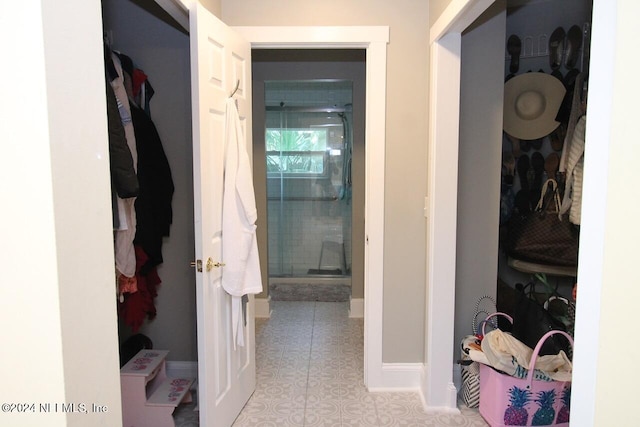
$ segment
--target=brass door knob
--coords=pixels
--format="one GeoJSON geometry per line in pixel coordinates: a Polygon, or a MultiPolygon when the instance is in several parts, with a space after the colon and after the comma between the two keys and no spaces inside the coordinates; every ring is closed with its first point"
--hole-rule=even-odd
{"type": "Polygon", "coordinates": [[[212,268],[218,268],[224,266],[225,266],[225,264],[220,262],[216,262],[214,263],[212,259],[210,257],[207,259],[207,263],[206,265],[207,271],[211,271],[212,268]]]}
{"type": "MultiPolygon", "coordinates": [[[[225,266],[225,263],[221,262],[213,262],[213,261],[210,257],[207,259],[206,266],[206,270],[207,272],[211,271],[214,267],[217,268],[225,266]]],[[[189,262],[191,267],[196,267],[196,268],[198,272],[202,272],[203,271],[202,260],[198,259],[198,260],[189,262]]]]}

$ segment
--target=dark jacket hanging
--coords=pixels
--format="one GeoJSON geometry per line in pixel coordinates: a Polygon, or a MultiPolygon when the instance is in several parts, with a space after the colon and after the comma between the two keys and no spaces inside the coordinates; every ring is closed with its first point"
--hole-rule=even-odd
{"type": "Polygon", "coordinates": [[[134,103],[130,103],[137,146],[138,160],[138,178],[140,185],[140,191],[135,203],[137,222],[137,228],[134,243],[140,245],[149,258],[141,270],[143,274],[163,262],[162,253],[162,241],[164,236],[169,236],[170,226],[172,222],[172,208],[171,204],[174,188],[169,164],[156,128],[151,119],[138,107],[134,103]]]}

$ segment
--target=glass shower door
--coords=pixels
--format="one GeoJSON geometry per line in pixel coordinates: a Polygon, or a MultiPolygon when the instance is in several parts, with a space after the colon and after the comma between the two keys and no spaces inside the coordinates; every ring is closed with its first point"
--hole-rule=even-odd
{"type": "Polygon", "coordinates": [[[321,82],[265,82],[265,92],[267,101],[265,134],[267,177],[269,261],[269,277],[341,277],[350,276],[351,218],[351,188],[350,175],[351,153],[351,106],[350,102],[351,82],[337,81],[321,82]],[[331,91],[350,94],[339,103],[327,106],[327,101],[308,102],[312,91],[317,99],[319,93],[331,91]]]}

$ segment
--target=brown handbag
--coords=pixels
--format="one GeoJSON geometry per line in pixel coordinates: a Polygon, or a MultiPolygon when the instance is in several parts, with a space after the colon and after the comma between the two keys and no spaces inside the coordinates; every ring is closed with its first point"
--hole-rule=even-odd
{"type": "Polygon", "coordinates": [[[579,227],[573,224],[564,216],[560,214],[560,196],[557,182],[553,179],[548,179],[543,186],[539,202],[534,211],[525,215],[514,214],[509,222],[505,249],[508,255],[515,259],[547,265],[576,267],[578,258],[579,236],[579,227]]]}

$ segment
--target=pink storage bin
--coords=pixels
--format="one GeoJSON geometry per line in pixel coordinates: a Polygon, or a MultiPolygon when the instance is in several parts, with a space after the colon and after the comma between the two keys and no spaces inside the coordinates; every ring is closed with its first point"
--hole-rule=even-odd
{"type": "Polygon", "coordinates": [[[545,340],[553,334],[560,334],[565,335],[573,347],[573,340],[570,335],[562,331],[554,330],[544,335],[536,345],[530,363],[527,379],[519,379],[499,372],[484,364],[480,365],[480,401],[479,410],[481,415],[491,427],[516,426],[569,426],[571,382],[533,380],[534,367],[541,347],[545,340]]]}

